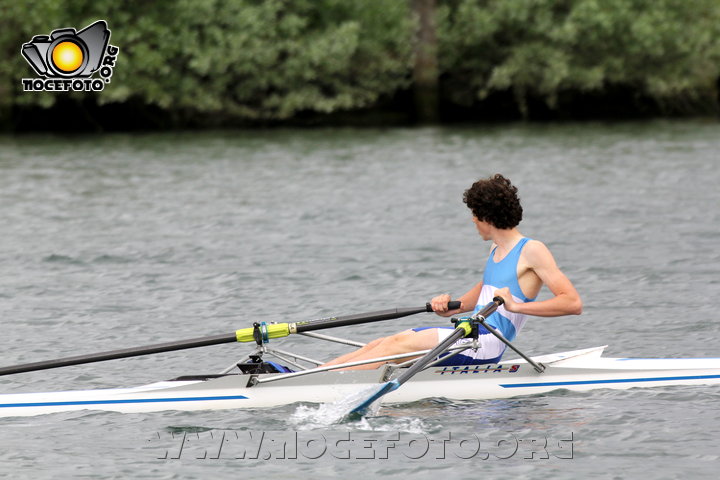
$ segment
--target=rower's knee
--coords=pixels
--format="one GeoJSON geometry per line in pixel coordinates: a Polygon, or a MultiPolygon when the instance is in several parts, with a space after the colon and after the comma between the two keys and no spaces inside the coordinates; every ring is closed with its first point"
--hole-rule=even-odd
{"type": "Polygon", "coordinates": [[[364,348],[374,348],[381,344],[386,337],[380,337],[367,343],[364,348]]]}
{"type": "Polygon", "coordinates": [[[387,337],[382,338],[381,344],[388,349],[393,350],[401,350],[403,351],[398,353],[405,353],[405,350],[411,346],[412,342],[412,335],[415,333],[411,330],[407,330],[387,337]]]}

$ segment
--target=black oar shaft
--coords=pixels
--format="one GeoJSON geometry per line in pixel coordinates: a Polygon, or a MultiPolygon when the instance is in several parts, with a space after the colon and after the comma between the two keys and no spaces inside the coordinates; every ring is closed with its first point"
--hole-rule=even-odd
{"type": "Polygon", "coordinates": [[[33,371],[69,366],[144,355],[213,345],[236,342],[236,333],[205,337],[175,342],[170,342],[140,347],[134,347],[85,355],[81,355],[52,360],[42,361],[0,368],[0,376],[33,371]]]}
{"type": "MultiPolygon", "coordinates": [[[[187,349],[240,341],[253,341],[253,329],[249,328],[232,333],[164,343],[146,346],[128,348],[97,353],[29,363],[0,368],[0,376],[103,361],[187,349]],[[241,331],[248,340],[241,340],[239,336],[241,331]]],[[[295,330],[278,334],[278,336],[285,336],[289,333],[298,333],[327,328],[351,325],[398,318],[423,312],[431,312],[432,309],[428,303],[425,307],[412,308],[392,309],[368,313],[321,319],[312,321],[294,323],[295,330]]],[[[449,302],[450,309],[460,308],[460,302],[449,302]]]]}
{"type": "MultiPolygon", "coordinates": [[[[326,318],[314,320],[306,322],[299,322],[295,323],[295,332],[299,333],[328,328],[380,321],[399,318],[420,313],[433,311],[431,306],[428,302],[425,307],[392,309],[362,314],[326,318]]],[[[461,307],[461,301],[452,301],[448,303],[448,310],[455,310],[461,307]]]]}
{"type": "Polygon", "coordinates": [[[365,314],[352,315],[339,317],[333,317],[304,322],[299,322],[295,323],[295,331],[299,333],[322,329],[379,321],[399,318],[419,313],[431,311],[433,310],[428,306],[424,307],[399,309],[391,309],[365,314]]]}
{"type": "Polygon", "coordinates": [[[509,347],[529,363],[539,373],[543,373],[545,369],[543,365],[536,362],[517,348],[513,344],[500,334],[496,332],[494,328],[491,327],[485,322],[484,317],[482,319],[478,319],[478,323],[480,323],[486,330],[492,334],[509,347]]]}
{"type": "MultiPolygon", "coordinates": [[[[364,415],[368,410],[372,404],[386,394],[397,389],[429,364],[434,361],[436,357],[447,351],[454,343],[468,333],[465,326],[458,326],[449,336],[429,352],[423,356],[416,360],[414,364],[396,378],[385,383],[351,410],[348,415],[364,415]]],[[[492,302],[485,307],[476,316],[485,318],[494,312],[498,307],[504,303],[502,297],[495,297],[492,302]]]]}
{"type": "MultiPolygon", "coordinates": [[[[435,360],[437,356],[443,353],[449,348],[458,340],[466,335],[466,328],[459,326],[452,332],[453,333],[424,356],[419,359],[396,379],[399,386],[404,383],[426,366],[435,360]]],[[[493,313],[503,302],[502,298],[496,297],[493,301],[477,314],[478,317],[484,319],[493,313]]]]}
{"type": "Polygon", "coordinates": [[[437,356],[443,353],[455,343],[456,341],[465,336],[466,330],[462,327],[458,327],[453,331],[451,335],[424,356],[419,359],[410,367],[407,370],[397,377],[396,381],[400,386],[430,363],[435,360],[437,356]]]}

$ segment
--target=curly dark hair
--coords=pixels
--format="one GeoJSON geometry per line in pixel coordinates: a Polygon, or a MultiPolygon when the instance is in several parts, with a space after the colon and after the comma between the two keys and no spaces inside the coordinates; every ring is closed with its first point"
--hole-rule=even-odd
{"type": "Polygon", "coordinates": [[[499,229],[508,229],[516,227],[522,219],[523,210],[517,192],[517,187],[513,186],[509,180],[499,173],[489,178],[477,180],[463,195],[463,201],[470,209],[477,219],[487,222],[499,229]]]}

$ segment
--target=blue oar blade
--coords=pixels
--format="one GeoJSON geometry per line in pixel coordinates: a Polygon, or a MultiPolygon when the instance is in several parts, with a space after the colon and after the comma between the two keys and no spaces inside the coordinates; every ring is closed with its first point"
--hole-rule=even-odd
{"type": "Polygon", "coordinates": [[[360,415],[361,416],[365,414],[373,403],[386,394],[399,388],[400,384],[395,379],[380,386],[375,392],[368,396],[368,398],[363,401],[348,413],[353,416],[360,415]]]}

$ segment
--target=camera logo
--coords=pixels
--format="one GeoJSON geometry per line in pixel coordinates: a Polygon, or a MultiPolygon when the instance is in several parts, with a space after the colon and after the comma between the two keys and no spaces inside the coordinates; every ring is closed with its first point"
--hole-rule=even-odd
{"type": "Polygon", "coordinates": [[[119,51],[118,47],[109,45],[110,32],[105,21],[100,20],[79,31],[69,27],[53,30],[50,35],[35,35],[30,42],[22,44],[21,53],[40,78],[22,78],[23,91],[102,91],[106,83],[110,83],[119,51]],[[91,78],[95,71],[102,78],[91,78]]]}

